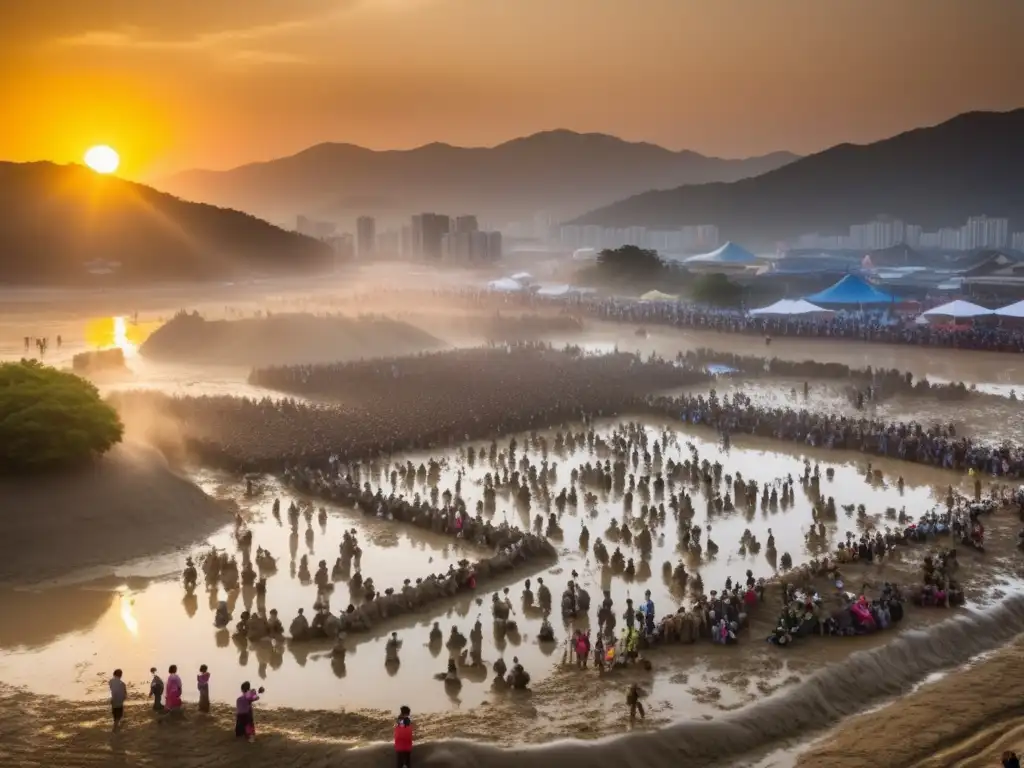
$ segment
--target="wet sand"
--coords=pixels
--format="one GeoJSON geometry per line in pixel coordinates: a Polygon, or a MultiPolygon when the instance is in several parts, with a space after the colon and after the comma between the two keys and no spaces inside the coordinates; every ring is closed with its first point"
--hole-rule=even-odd
{"type": "Polygon", "coordinates": [[[794,761],[798,768],[871,768],[880,765],[895,768],[979,768],[999,765],[1002,752],[1008,750],[1024,755],[1024,707],[1021,703],[1020,684],[1024,677],[1024,640],[1018,639],[1011,645],[972,663],[966,668],[944,676],[887,706],[854,718],[812,745],[794,761]]]}
{"type": "Polygon", "coordinates": [[[5,513],[4,535],[0,537],[0,582],[37,583],[78,573],[80,578],[103,575],[136,558],[186,545],[215,531],[231,519],[229,509],[213,500],[187,479],[172,472],[163,456],[150,447],[127,443],[117,447],[93,465],[52,477],[45,484],[32,477],[0,479],[0,505],[5,513]]]}

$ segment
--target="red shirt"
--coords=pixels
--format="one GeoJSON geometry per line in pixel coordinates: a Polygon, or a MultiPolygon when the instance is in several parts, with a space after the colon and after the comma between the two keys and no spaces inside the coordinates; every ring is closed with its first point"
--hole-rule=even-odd
{"type": "Polygon", "coordinates": [[[413,730],[411,718],[407,717],[399,717],[396,721],[394,728],[394,743],[396,752],[411,752],[413,745],[413,730]]]}

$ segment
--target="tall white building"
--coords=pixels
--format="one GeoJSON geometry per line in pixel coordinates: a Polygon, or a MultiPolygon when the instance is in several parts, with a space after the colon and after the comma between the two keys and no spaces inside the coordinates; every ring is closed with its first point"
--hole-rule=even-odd
{"type": "Polygon", "coordinates": [[[1011,248],[1016,249],[1014,250],[1024,251],[1024,232],[1017,232],[1013,234],[1011,240],[1011,248]]]}

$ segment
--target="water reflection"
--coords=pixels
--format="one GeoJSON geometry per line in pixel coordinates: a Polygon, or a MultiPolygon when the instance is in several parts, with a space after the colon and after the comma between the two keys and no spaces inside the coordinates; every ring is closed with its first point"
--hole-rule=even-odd
{"type": "MultiPolygon", "coordinates": [[[[0,656],[0,679],[67,696],[69,681],[84,678],[98,681],[78,694],[104,696],[103,678],[115,667],[140,671],[129,681],[142,686],[147,668],[175,663],[189,675],[206,663],[213,674],[212,698],[230,703],[240,678],[257,676],[266,683],[276,705],[333,708],[343,696],[348,706],[391,710],[401,701],[421,712],[479,705],[490,696],[490,665],[499,657],[518,656],[538,684],[559,673],[563,646],[541,648],[535,640],[541,619],[519,611],[519,598],[527,572],[508,585],[520,625],[519,635],[498,638],[493,634],[487,592],[439,603],[423,614],[392,619],[369,634],[350,636],[345,663],[332,656],[330,643],[242,642],[212,625],[217,601],[225,598],[234,617],[261,604],[252,588],[185,596],[177,577],[183,557],[170,564],[175,576],[136,590],[111,604],[98,621],[74,636],[59,637],[38,649],[0,656]],[[455,703],[432,676],[445,670],[449,651],[427,645],[429,627],[437,620],[446,635],[454,624],[466,635],[477,618],[483,624],[482,669],[469,673],[455,703]],[[398,668],[384,670],[385,639],[394,630],[403,641],[398,668]]],[[[316,589],[292,571],[305,555],[313,572],[321,558],[331,567],[344,531],[355,529],[363,550],[362,574],[373,577],[378,589],[400,588],[403,580],[446,570],[450,563],[485,554],[464,542],[325,504],[327,516],[319,518],[316,499],[291,530],[286,510],[293,497],[269,479],[257,497],[245,498],[238,483],[208,472],[197,477],[209,492],[233,498],[251,519],[253,545],[268,548],[278,559],[278,572],[269,578],[264,607],[277,609],[286,626],[300,607],[310,614],[316,589]],[[273,498],[282,497],[281,519],[272,515],[273,498]]],[[[670,512],[647,562],[638,551],[623,545],[624,555],[637,559],[637,578],[628,579],[601,566],[578,543],[583,524],[590,528],[591,544],[623,513],[623,498],[615,492],[597,492],[597,504],[568,509],[559,517],[564,533],[558,565],[542,575],[556,597],[573,569],[598,603],[602,589],[610,590],[618,612],[649,589],[661,615],[673,610],[683,598],[663,576],[662,563],[678,561],[678,527],[670,512]]],[[[844,510],[827,528],[826,547],[868,524],[885,526],[902,506],[916,516],[941,499],[956,476],[932,468],[870,458],[873,467],[883,472],[881,479],[866,479],[867,457],[821,451],[809,453],[810,461],[820,461],[823,489],[844,510]],[[866,516],[853,515],[854,504],[865,504],[866,516]],[[898,475],[906,481],[902,492],[894,482],[898,475]]],[[[787,510],[738,507],[729,513],[708,508],[705,488],[684,484],[697,512],[691,523],[707,527],[721,549],[715,558],[689,559],[688,570],[699,570],[709,590],[752,570],[757,577],[774,575],[767,556],[740,550],[741,535],[746,528],[763,541],[771,527],[780,553],[789,552],[797,564],[815,554],[805,535],[811,523],[811,500],[797,484],[795,505],[787,510]]],[[[691,444],[702,458],[723,463],[723,472],[766,482],[803,472],[802,452],[780,453],[777,443],[738,440],[729,452],[710,440],[709,432],[672,429],[664,458],[688,459],[691,444]]],[[[445,460],[437,490],[451,489],[462,472],[462,492],[471,510],[482,497],[481,477],[497,468],[485,460],[472,465],[453,451],[445,460]]],[[[679,714],[687,716],[714,711],[714,705],[697,702],[668,677],[655,677],[656,698],[670,700],[679,714]]],[[[493,519],[530,527],[534,515],[550,511],[539,500],[525,513],[499,490],[493,519]]],[[[551,496],[568,483],[571,470],[599,457],[584,450],[557,456],[557,482],[551,484],[551,496]]],[[[335,613],[359,598],[339,581],[330,600],[335,613]]],[[[521,435],[519,455],[538,465],[543,458],[521,435]]],[[[233,531],[227,528],[212,539],[215,545],[235,551],[233,531]]],[[[556,634],[561,642],[571,630],[555,617],[556,634]]],[[[384,471],[370,478],[371,485],[391,485],[384,471]]],[[[701,645],[694,658],[715,654],[713,647],[701,645]]],[[[757,695],[756,678],[743,701],[757,695]]],[[[650,439],[660,438],[663,430],[651,427],[650,439]]],[[[417,465],[427,455],[411,455],[406,457],[417,465]]],[[[426,496],[430,488],[419,484],[414,490],[426,496]]]]}
{"type": "Polygon", "coordinates": [[[120,348],[128,358],[135,356],[140,346],[159,325],[159,321],[140,322],[137,316],[129,317],[120,315],[116,316],[90,319],[86,324],[84,334],[85,345],[89,348],[99,349],[120,348]]]}

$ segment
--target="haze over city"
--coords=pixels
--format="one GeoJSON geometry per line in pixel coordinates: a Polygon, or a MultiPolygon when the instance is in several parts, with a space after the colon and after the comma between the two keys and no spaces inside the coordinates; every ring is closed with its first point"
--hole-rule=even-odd
{"type": "Polygon", "coordinates": [[[437,141],[460,145],[490,145],[548,128],[594,131],[722,157],[745,157],[784,149],[805,155],[843,141],[868,142],[971,110],[1004,110],[1024,104],[1024,53],[1017,38],[1024,25],[1024,4],[997,0],[867,0],[863,2],[700,0],[516,0],[251,0],[242,6],[232,0],[172,3],[54,0],[5,4],[0,36],[0,69],[18,76],[0,78],[0,98],[6,118],[0,126],[0,158],[78,162],[92,144],[111,144],[122,154],[121,175],[145,180],[188,168],[221,168],[286,155],[323,141],[347,142],[377,149],[411,147],[437,141]]]}

